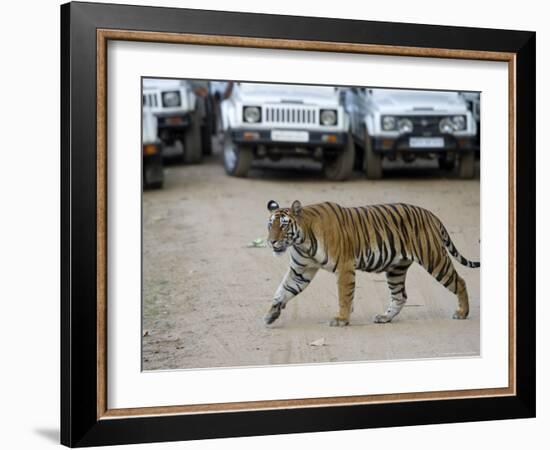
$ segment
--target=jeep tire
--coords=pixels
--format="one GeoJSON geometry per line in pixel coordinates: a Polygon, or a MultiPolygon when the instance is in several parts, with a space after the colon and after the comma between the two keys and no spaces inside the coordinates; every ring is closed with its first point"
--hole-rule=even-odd
{"type": "Polygon", "coordinates": [[[355,161],[355,146],[352,134],[348,132],[345,146],[341,149],[337,150],[337,154],[334,156],[329,158],[325,158],[323,165],[324,173],[327,179],[334,181],[343,181],[349,178],[352,174],[355,161]]]}
{"type": "Polygon", "coordinates": [[[475,153],[472,151],[463,151],[460,155],[458,176],[462,179],[470,179],[474,177],[475,171],[475,153]]]}
{"type": "Polygon", "coordinates": [[[196,164],[201,162],[202,158],[201,120],[199,110],[195,110],[191,115],[191,122],[189,127],[186,131],[184,137],[183,161],[187,164],[196,164]]]}
{"type": "Polygon", "coordinates": [[[162,189],[164,180],[163,170],[163,166],[157,166],[149,165],[145,167],[144,172],[143,187],[146,189],[162,189]]]}
{"type": "Polygon", "coordinates": [[[246,177],[253,161],[253,153],[252,148],[236,145],[232,140],[229,132],[225,132],[223,144],[223,161],[225,170],[228,175],[238,177],[246,177]]]}
{"type": "Polygon", "coordinates": [[[366,175],[367,179],[381,179],[383,174],[382,167],[382,155],[375,153],[373,149],[372,140],[368,133],[367,129],[365,127],[364,134],[364,168],[366,175]]]}
{"type": "Polygon", "coordinates": [[[206,111],[201,128],[202,150],[203,155],[212,155],[212,136],[215,130],[215,105],[213,97],[209,95],[209,96],[204,99],[205,103],[205,109],[206,111]]]}

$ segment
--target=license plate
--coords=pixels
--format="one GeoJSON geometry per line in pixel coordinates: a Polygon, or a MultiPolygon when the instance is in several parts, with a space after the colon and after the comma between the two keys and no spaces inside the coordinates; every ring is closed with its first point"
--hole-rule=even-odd
{"type": "Polygon", "coordinates": [[[412,148],[439,148],[444,147],[444,137],[433,137],[429,138],[421,137],[409,137],[409,146],[412,148]]]}
{"type": "Polygon", "coordinates": [[[168,117],[166,120],[167,123],[171,125],[179,125],[184,124],[184,120],[183,118],[178,116],[173,116],[175,117],[168,117]]]}
{"type": "Polygon", "coordinates": [[[305,131],[285,130],[272,130],[271,133],[271,139],[274,141],[300,142],[309,142],[309,132],[305,131]]]}

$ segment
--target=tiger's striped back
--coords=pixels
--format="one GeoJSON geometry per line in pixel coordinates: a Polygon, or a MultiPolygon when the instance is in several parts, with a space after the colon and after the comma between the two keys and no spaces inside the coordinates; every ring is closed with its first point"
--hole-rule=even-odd
{"type": "Polygon", "coordinates": [[[441,221],[432,212],[420,207],[401,203],[373,205],[361,207],[342,207],[336,203],[326,202],[304,207],[302,227],[310,245],[306,252],[309,257],[315,257],[321,245],[325,264],[333,262],[333,271],[338,271],[338,265],[345,261],[353,260],[356,269],[369,272],[383,272],[400,260],[412,260],[427,268],[429,272],[440,263],[447,249],[460,263],[470,267],[479,267],[479,263],[469,261],[457,251],[441,221]]]}

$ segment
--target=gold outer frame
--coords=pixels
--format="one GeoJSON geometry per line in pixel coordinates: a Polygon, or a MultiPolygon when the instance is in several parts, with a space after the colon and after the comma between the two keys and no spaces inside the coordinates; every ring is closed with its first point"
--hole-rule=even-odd
{"type": "Polygon", "coordinates": [[[214,35],[187,34],[105,29],[96,29],[97,43],[97,162],[97,317],[97,420],[129,417],[264,410],[401,402],[507,396],[516,396],[516,233],[516,135],[516,57],[515,53],[435,48],[412,47],[279,39],[254,38],[214,35]],[[509,213],[508,228],[509,264],[509,299],[508,386],[503,388],[440,391],[387,394],[256,401],[131,408],[109,409],[107,402],[107,200],[107,45],[110,40],[257,48],[371,54],[398,56],[482,60],[507,62],[509,78],[509,136],[508,199],[509,213]]]}

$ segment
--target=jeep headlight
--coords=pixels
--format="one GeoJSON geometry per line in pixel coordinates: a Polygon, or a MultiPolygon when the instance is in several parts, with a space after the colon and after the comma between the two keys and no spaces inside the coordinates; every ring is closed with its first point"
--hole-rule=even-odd
{"type": "Polygon", "coordinates": [[[180,92],[178,91],[164,91],[166,92],[162,92],[162,103],[164,107],[177,107],[181,106],[181,99],[180,92]]]}
{"type": "Polygon", "coordinates": [[[243,109],[243,120],[249,123],[255,123],[260,122],[261,118],[261,111],[259,107],[255,106],[245,106],[243,109]]]}
{"type": "Polygon", "coordinates": [[[446,117],[448,118],[445,118],[440,121],[439,128],[441,133],[453,133],[455,130],[454,124],[451,118],[446,117]]]}
{"type": "Polygon", "coordinates": [[[399,132],[404,134],[407,133],[411,133],[413,130],[413,123],[411,119],[407,118],[402,118],[398,120],[397,125],[399,132]]]}
{"type": "Polygon", "coordinates": [[[396,130],[396,126],[397,122],[395,117],[393,116],[382,116],[381,121],[382,125],[382,129],[385,131],[392,131],[396,130]]]}
{"type": "Polygon", "coordinates": [[[336,124],[337,120],[337,111],[332,109],[324,109],[320,111],[320,123],[325,126],[332,126],[336,124]]]}
{"type": "Polygon", "coordinates": [[[455,131],[462,131],[466,129],[466,116],[462,115],[457,115],[452,117],[452,121],[454,125],[455,129],[455,131]]]}
{"type": "Polygon", "coordinates": [[[457,115],[450,117],[445,117],[440,121],[439,128],[442,133],[452,133],[456,131],[464,131],[466,128],[466,116],[462,115],[457,115]]]}

